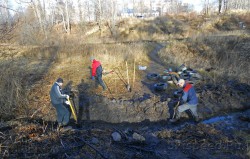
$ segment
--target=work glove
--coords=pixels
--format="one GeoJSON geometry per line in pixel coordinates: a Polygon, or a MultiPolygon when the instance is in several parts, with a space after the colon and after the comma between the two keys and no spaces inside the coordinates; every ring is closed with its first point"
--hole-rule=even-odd
{"type": "Polygon", "coordinates": [[[70,105],[70,102],[69,101],[65,101],[65,104],[70,105]]]}
{"type": "Polygon", "coordinates": [[[66,99],[69,99],[69,95],[66,95],[66,99]]]}
{"type": "Polygon", "coordinates": [[[95,77],[93,76],[90,78],[93,80],[95,80],[95,77]]]}

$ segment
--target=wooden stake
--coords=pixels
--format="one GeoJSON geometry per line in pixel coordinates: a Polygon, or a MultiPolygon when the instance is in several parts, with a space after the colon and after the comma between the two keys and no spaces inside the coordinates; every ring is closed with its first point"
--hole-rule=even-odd
{"type": "Polygon", "coordinates": [[[129,82],[129,78],[128,67],[127,61],[126,62],[127,75],[127,82],[128,80],[127,86],[127,90],[130,91],[131,89],[129,82]]]}
{"type": "Polygon", "coordinates": [[[135,77],[135,58],[134,61],[134,67],[133,80],[133,88],[134,90],[135,77]]]}
{"type": "Polygon", "coordinates": [[[115,91],[117,94],[117,81],[115,77],[115,87],[116,91],[115,91]]]}

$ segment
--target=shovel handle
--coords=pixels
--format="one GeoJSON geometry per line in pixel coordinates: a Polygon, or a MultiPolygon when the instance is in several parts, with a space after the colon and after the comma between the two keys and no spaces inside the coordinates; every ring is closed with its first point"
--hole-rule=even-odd
{"type": "Polygon", "coordinates": [[[77,123],[77,118],[75,110],[71,103],[69,99],[68,100],[70,106],[71,112],[72,110],[73,117],[77,123]]]}

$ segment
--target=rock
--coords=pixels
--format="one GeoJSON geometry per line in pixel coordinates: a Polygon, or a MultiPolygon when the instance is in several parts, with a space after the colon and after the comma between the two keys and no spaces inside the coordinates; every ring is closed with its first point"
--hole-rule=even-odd
{"type": "Polygon", "coordinates": [[[121,135],[117,132],[113,132],[111,135],[113,139],[113,140],[119,142],[117,141],[121,141],[121,135]]]}
{"type": "Polygon", "coordinates": [[[133,139],[139,141],[144,142],[145,140],[145,138],[141,135],[137,133],[134,132],[133,135],[133,139]]]}
{"type": "Polygon", "coordinates": [[[96,144],[100,143],[99,142],[99,140],[97,138],[93,137],[91,141],[91,143],[96,144]]]}
{"type": "Polygon", "coordinates": [[[109,101],[109,99],[105,97],[102,98],[102,103],[108,103],[109,101]]]}
{"type": "Polygon", "coordinates": [[[153,102],[149,99],[148,99],[144,102],[148,104],[151,103],[153,102]]]}

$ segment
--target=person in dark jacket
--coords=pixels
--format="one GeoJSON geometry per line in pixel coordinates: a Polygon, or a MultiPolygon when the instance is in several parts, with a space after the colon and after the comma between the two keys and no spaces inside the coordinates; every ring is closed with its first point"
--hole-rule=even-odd
{"type": "Polygon", "coordinates": [[[96,88],[97,87],[99,83],[102,87],[104,92],[107,88],[103,80],[102,79],[102,73],[103,71],[101,63],[93,58],[94,57],[91,57],[92,65],[92,80],[95,80],[96,84],[96,88]]]}
{"type": "Polygon", "coordinates": [[[62,78],[58,78],[56,82],[53,85],[50,91],[50,96],[52,105],[56,108],[57,116],[57,121],[59,125],[59,127],[66,126],[69,122],[71,113],[67,107],[67,99],[69,99],[69,96],[65,94],[62,93],[62,89],[61,88],[63,84],[63,80],[62,78]]]}
{"type": "Polygon", "coordinates": [[[199,121],[199,117],[197,111],[198,99],[196,95],[195,89],[194,88],[190,83],[186,83],[184,79],[179,79],[178,83],[176,84],[180,87],[183,88],[183,92],[182,99],[181,98],[183,104],[178,107],[176,111],[176,117],[175,119],[171,119],[170,122],[176,122],[180,117],[180,113],[181,113],[187,110],[190,110],[192,114],[195,119],[195,121],[199,121]]]}

